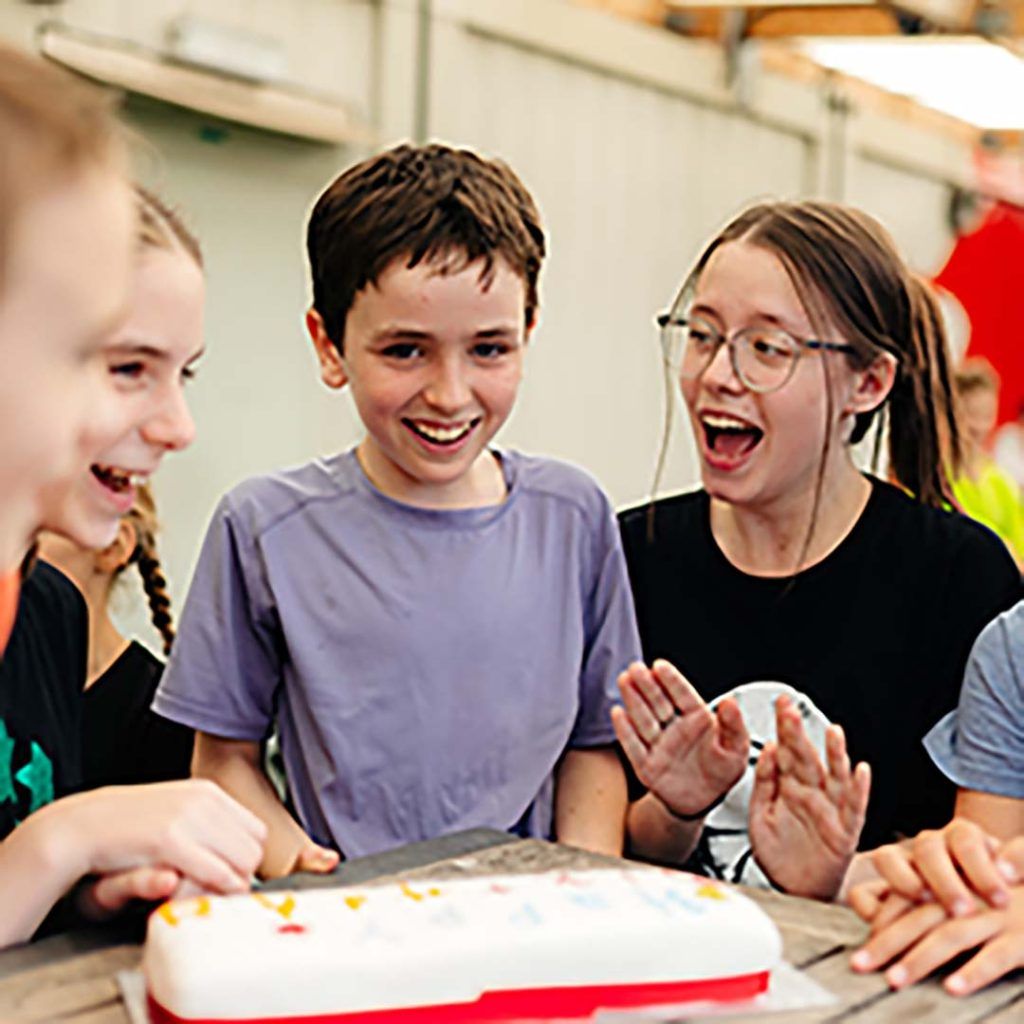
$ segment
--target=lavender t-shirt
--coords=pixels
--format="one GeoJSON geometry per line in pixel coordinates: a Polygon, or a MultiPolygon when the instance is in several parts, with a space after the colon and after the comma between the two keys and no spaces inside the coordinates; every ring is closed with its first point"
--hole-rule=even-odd
{"type": "Polygon", "coordinates": [[[349,857],[480,825],[548,838],[552,831],[555,766],[565,750],[613,742],[609,717],[618,672],[641,654],[618,529],[607,498],[591,478],[571,465],[512,452],[500,453],[509,495],[500,506],[463,510],[429,510],[400,504],[375,490],[351,452],[245,482],[222,499],[207,534],[170,661],[153,706],[162,715],[218,737],[253,741],[265,738],[276,716],[292,798],[304,827],[318,842],[334,844],[349,857]]]}

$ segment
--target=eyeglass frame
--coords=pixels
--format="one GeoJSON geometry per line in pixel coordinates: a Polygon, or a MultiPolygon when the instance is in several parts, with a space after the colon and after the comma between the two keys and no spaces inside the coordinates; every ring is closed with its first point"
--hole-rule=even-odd
{"type": "Polygon", "coordinates": [[[779,390],[789,382],[804,351],[832,351],[856,355],[857,349],[849,343],[834,342],[813,338],[802,338],[782,328],[771,328],[793,340],[797,346],[797,355],[792,361],[785,377],[780,383],[768,388],[752,387],[740,372],[737,363],[734,339],[749,327],[727,334],[719,331],[708,321],[701,317],[680,317],[669,311],[656,316],[663,356],[667,366],[669,363],[665,335],[666,328],[670,326],[685,327],[696,319],[714,329],[719,339],[714,350],[699,373],[684,379],[697,380],[704,374],[717,356],[723,344],[728,346],[730,364],[734,374],[747,390],[760,394],[766,394],[779,390]]]}

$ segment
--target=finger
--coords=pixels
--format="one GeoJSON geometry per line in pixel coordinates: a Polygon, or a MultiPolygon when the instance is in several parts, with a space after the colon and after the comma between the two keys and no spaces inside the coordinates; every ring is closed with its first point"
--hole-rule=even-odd
{"type": "Polygon", "coordinates": [[[875,935],[889,927],[893,922],[921,905],[917,902],[909,900],[891,891],[890,894],[883,902],[871,924],[871,934],[875,935]]]}
{"type": "Polygon", "coordinates": [[[888,963],[909,948],[931,929],[947,919],[945,912],[938,904],[926,904],[914,908],[874,936],[850,959],[854,970],[863,971],[875,970],[888,963]]]}
{"type": "Polygon", "coordinates": [[[749,814],[751,818],[766,814],[778,795],[778,771],[776,761],[776,745],[769,740],[762,750],[755,767],[754,778],[749,805],[749,814]]]}
{"type": "Polygon", "coordinates": [[[861,762],[856,767],[850,780],[845,788],[840,806],[840,819],[844,828],[847,832],[855,835],[858,840],[864,825],[871,789],[871,768],[866,762],[861,762]]]}
{"type": "Polygon", "coordinates": [[[649,748],[643,742],[633,725],[626,711],[620,706],[614,706],[611,711],[611,718],[616,737],[638,777],[642,774],[649,748]]]}
{"type": "Polygon", "coordinates": [[[776,701],[776,725],[780,751],[779,759],[780,769],[783,773],[793,775],[806,786],[822,787],[825,782],[825,770],[821,762],[818,752],[807,736],[799,710],[784,695],[776,701]]]}
{"type": "MultiPolygon", "coordinates": [[[[1009,901],[1009,885],[997,867],[992,851],[995,842],[986,833],[971,823],[955,821],[946,830],[947,844],[953,860],[970,888],[984,898],[992,907],[1005,907],[1009,901]]],[[[935,896],[952,911],[952,906],[946,903],[943,891],[934,887],[935,896]]]]}
{"type": "Polygon", "coordinates": [[[649,746],[658,738],[662,730],[660,722],[643,695],[638,680],[649,674],[645,666],[636,662],[627,671],[627,678],[621,688],[624,706],[638,735],[649,746]]]}
{"type": "Polygon", "coordinates": [[[164,868],[142,867],[102,877],[93,885],[90,896],[96,908],[105,912],[114,912],[123,908],[126,904],[135,899],[153,901],[168,898],[176,889],[180,881],[180,876],[175,870],[164,868]]]}
{"type": "Polygon", "coordinates": [[[730,696],[721,700],[716,707],[716,714],[718,719],[720,741],[723,748],[733,753],[746,754],[749,750],[750,745],[749,734],[742,713],[736,700],[730,696]]]}
{"type": "Polygon", "coordinates": [[[970,918],[960,919],[949,919],[926,935],[897,963],[886,972],[886,978],[894,989],[916,982],[961,953],[975,947],[991,938],[999,929],[1000,915],[991,912],[970,918]]]}
{"type": "Polygon", "coordinates": [[[906,849],[896,844],[891,844],[879,848],[871,853],[872,864],[881,877],[885,879],[893,890],[907,899],[918,901],[923,898],[926,888],[921,877],[917,872],[906,849]]]}
{"type": "Polygon", "coordinates": [[[975,906],[975,900],[956,868],[944,833],[940,831],[928,831],[921,833],[912,843],[912,854],[915,867],[923,882],[948,912],[954,916],[964,916],[971,913],[975,906]]]}
{"type": "Polygon", "coordinates": [[[1024,879],[1024,835],[1002,845],[998,852],[996,866],[1002,876],[1011,884],[1016,884],[1024,879]]]}
{"type": "Polygon", "coordinates": [[[294,870],[322,874],[330,873],[339,865],[340,857],[337,851],[314,844],[310,844],[301,851],[295,865],[294,870]]]}
{"type": "Polygon", "coordinates": [[[1024,965],[1024,945],[1021,940],[1020,932],[1001,935],[988,942],[970,961],[945,980],[945,988],[953,995],[967,995],[996,980],[1008,972],[1024,965]]]}
{"type": "Polygon", "coordinates": [[[832,780],[844,786],[848,783],[851,776],[851,770],[844,731],[840,725],[832,724],[826,731],[825,743],[827,768],[828,774],[832,780]]]}
{"type": "Polygon", "coordinates": [[[879,911],[885,898],[891,891],[887,883],[882,879],[872,879],[854,886],[850,891],[848,898],[851,908],[865,921],[870,923],[879,911]]]}
{"type": "Polygon", "coordinates": [[[660,685],[669,696],[675,709],[683,715],[699,709],[706,709],[706,703],[700,695],[674,665],[663,659],[658,659],[653,663],[652,670],[660,685]]]}
{"type": "MultiPolygon", "coordinates": [[[[662,728],[676,716],[677,710],[667,689],[662,684],[655,669],[649,670],[645,669],[641,672],[634,673],[633,678],[662,728]]],[[[655,663],[659,665],[669,663],[655,663]]]]}
{"type": "Polygon", "coordinates": [[[261,848],[267,836],[267,827],[265,822],[255,814],[232,797],[217,784],[206,780],[193,780],[198,784],[206,785],[212,790],[213,798],[217,803],[220,813],[226,815],[233,824],[257,841],[261,848]]]}
{"type": "Polygon", "coordinates": [[[242,875],[226,859],[210,848],[190,839],[169,845],[164,852],[163,859],[172,867],[201,888],[209,891],[228,894],[248,891],[250,887],[250,874],[242,875]]]}

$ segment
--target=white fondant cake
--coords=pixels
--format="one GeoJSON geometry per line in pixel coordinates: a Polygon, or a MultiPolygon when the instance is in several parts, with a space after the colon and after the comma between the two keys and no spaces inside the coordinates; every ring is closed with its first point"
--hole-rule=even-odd
{"type": "Polygon", "coordinates": [[[471,1021],[520,1019],[531,1016],[586,1017],[598,1007],[653,1005],[691,998],[747,998],[767,988],[768,973],[780,958],[781,938],[769,918],[746,897],[709,879],[658,869],[618,869],[435,881],[413,881],[385,885],[190,899],[164,904],[150,918],[143,966],[155,1021],[471,1021]]]}

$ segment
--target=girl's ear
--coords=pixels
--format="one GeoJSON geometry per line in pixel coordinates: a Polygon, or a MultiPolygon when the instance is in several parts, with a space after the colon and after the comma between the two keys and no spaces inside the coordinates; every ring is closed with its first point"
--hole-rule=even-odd
{"type": "Polygon", "coordinates": [[[328,335],[321,316],[313,307],[306,312],[305,323],[314,347],[320,367],[321,378],[328,387],[338,389],[344,387],[348,380],[344,367],[342,356],[337,347],[328,335]]]}
{"type": "Polygon", "coordinates": [[[856,372],[854,386],[844,410],[847,414],[853,414],[867,412],[877,408],[885,401],[893,387],[898,369],[898,362],[895,356],[888,352],[882,352],[867,368],[856,372]]]}
{"type": "Polygon", "coordinates": [[[128,518],[122,518],[119,524],[117,533],[112,543],[95,553],[95,567],[97,571],[107,575],[113,576],[127,565],[137,545],[137,532],[133,523],[128,518]]]}

